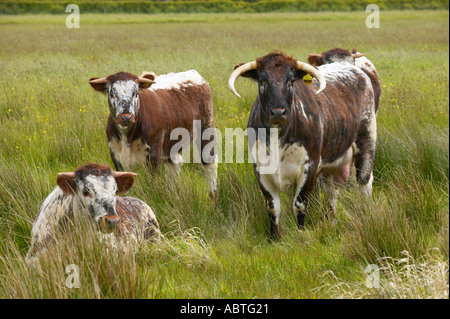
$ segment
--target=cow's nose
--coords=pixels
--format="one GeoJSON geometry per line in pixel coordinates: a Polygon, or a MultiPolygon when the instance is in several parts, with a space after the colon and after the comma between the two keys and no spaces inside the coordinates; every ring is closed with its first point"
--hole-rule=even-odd
{"type": "Polygon", "coordinates": [[[105,217],[106,223],[108,228],[114,228],[119,224],[120,218],[119,216],[115,215],[113,216],[107,216],[105,217]]]}
{"type": "Polygon", "coordinates": [[[275,108],[269,110],[269,119],[272,124],[282,124],[286,121],[287,113],[287,112],[285,108],[275,108]]]}
{"type": "Polygon", "coordinates": [[[126,125],[133,123],[134,121],[133,115],[130,113],[123,113],[118,116],[118,120],[119,124],[126,125]]]}

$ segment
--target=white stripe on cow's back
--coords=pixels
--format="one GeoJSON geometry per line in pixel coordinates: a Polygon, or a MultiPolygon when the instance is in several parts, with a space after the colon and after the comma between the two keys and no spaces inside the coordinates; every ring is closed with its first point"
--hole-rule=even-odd
{"type": "Polygon", "coordinates": [[[318,68],[325,77],[326,81],[333,82],[339,82],[344,79],[353,83],[356,79],[354,71],[361,73],[361,69],[354,65],[347,62],[333,62],[335,63],[325,64],[318,67],[318,68]]]}
{"type": "Polygon", "coordinates": [[[171,73],[159,75],[154,79],[155,83],[151,85],[148,90],[153,91],[163,89],[169,90],[172,89],[179,89],[183,86],[202,85],[206,82],[199,73],[195,70],[188,70],[188,71],[176,73],[171,73]]]}

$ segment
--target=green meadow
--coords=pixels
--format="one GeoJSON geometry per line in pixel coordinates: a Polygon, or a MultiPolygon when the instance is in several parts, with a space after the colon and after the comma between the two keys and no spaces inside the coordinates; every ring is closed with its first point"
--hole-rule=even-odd
{"type": "Polygon", "coordinates": [[[366,29],[364,12],[229,14],[81,14],[80,29],[65,28],[66,15],[0,15],[0,298],[448,298],[449,226],[449,11],[382,11],[380,29],[366,29]],[[256,95],[256,83],[244,78],[237,79],[236,87],[243,99],[238,99],[228,90],[227,79],[236,63],[249,61],[275,50],[283,50],[304,62],[310,53],[320,53],[333,47],[356,48],[375,64],[380,75],[382,92],[378,116],[378,138],[374,169],[373,198],[369,200],[361,196],[354,185],[340,189],[336,219],[326,219],[326,200],[319,186],[310,202],[305,231],[298,232],[292,209],[293,188],[282,195],[281,241],[268,241],[269,222],[263,197],[249,163],[220,163],[218,171],[220,190],[217,198],[209,199],[207,182],[200,164],[185,164],[177,181],[168,181],[163,168],[157,177],[150,175],[144,166],[133,169],[138,175],[135,185],[126,195],[144,199],[156,213],[164,238],[160,244],[140,243],[133,251],[115,252],[106,249],[95,230],[88,225],[74,225],[40,260],[40,266],[28,266],[24,259],[30,244],[30,233],[41,204],[56,185],[56,173],[71,171],[83,163],[91,161],[112,165],[105,132],[108,110],[105,96],[95,92],[87,82],[90,77],[103,77],[123,70],[138,75],[145,70],[160,74],[196,69],[211,85],[216,125],[223,135],[225,128],[246,128],[248,114],[256,95]],[[80,272],[80,288],[66,288],[66,266],[70,264],[78,265],[80,272]],[[366,266],[373,263],[380,268],[380,288],[366,287],[366,266]]]}

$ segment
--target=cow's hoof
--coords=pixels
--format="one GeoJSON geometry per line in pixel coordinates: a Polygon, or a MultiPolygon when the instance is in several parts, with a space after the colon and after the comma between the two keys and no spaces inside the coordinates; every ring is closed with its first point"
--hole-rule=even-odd
{"type": "Polygon", "coordinates": [[[278,225],[276,225],[272,224],[270,234],[269,241],[278,241],[282,239],[281,233],[280,233],[278,225]]]}

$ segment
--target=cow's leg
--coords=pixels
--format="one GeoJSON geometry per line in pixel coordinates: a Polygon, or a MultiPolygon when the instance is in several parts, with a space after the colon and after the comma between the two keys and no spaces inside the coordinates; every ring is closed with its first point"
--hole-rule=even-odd
{"type": "Polygon", "coordinates": [[[163,149],[163,144],[164,140],[163,136],[164,132],[161,132],[153,139],[151,143],[148,143],[149,147],[147,149],[146,161],[150,171],[153,174],[158,174],[160,166],[162,161],[163,149]]]}
{"type": "Polygon", "coordinates": [[[175,158],[172,160],[169,156],[168,161],[168,177],[172,180],[176,180],[178,177],[180,173],[182,165],[183,165],[183,159],[181,155],[179,154],[177,154],[175,158]]]}
{"type": "Polygon", "coordinates": [[[209,191],[210,197],[214,197],[217,193],[218,188],[217,177],[217,168],[218,158],[216,154],[210,164],[203,164],[204,166],[206,176],[208,180],[209,186],[209,191]]]}
{"type": "Polygon", "coordinates": [[[117,160],[113,152],[110,147],[110,153],[111,159],[112,161],[116,171],[124,171],[124,169],[120,162],[117,160]]]}
{"type": "Polygon", "coordinates": [[[362,190],[370,198],[372,193],[373,171],[373,162],[375,154],[376,140],[376,119],[374,115],[371,120],[363,128],[359,134],[356,141],[357,152],[355,156],[356,179],[362,190]]]}
{"type": "Polygon", "coordinates": [[[201,139],[200,143],[196,143],[201,158],[201,162],[204,168],[205,172],[209,185],[209,193],[210,197],[214,197],[217,193],[218,184],[217,181],[217,171],[218,157],[216,153],[216,136],[215,131],[214,124],[212,120],[206,122],[201,124],[201,139]]]}
{"type": "Polygon", "coordinates": [[[334,178],[335,177],[331,174],[327,174],[329,175],[323,175],[323,189],[326,195],[328,203],[328,209],[332,217],[334,217],[336,212],[336,206],[338,194],[338,192],[334,178]]]}
{"type": "Polygon", "coordinates": [[[278,190],[269,182],[265,175],[260,175],[256,167],[256,164],[254,164],[254,171],[260,187],[262,191],[265,198],[266,206],[270,221],[270,235],[272,239],[281,239],[281,235],[279,229],[279,219],[281,210],[281,206],[280,199],[278,194],[278,190]]]}
{"type": "Polygon", "coordinates": [[[304,168],[304,172],[301,175],[297,183],[296,194],[294,198],[294,205],[293,203],[294,212],[297,221],[297,225],[300,230],[304,229],[304,222],[307,210],[308,202],[309,197],[314,187],[315,179],[316,172],[312,170],[308,170],[304,168]]]}

